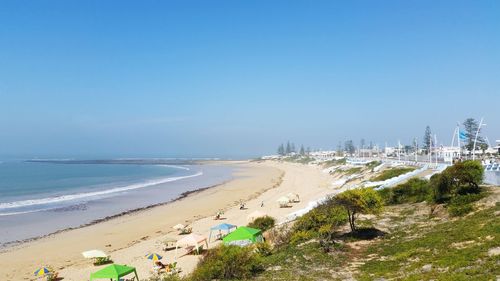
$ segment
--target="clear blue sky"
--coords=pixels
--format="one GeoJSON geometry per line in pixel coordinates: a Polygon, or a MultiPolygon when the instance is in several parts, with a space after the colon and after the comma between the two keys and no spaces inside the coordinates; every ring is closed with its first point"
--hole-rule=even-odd
{"type": "Polygon", "coordinates": [[[492,142],[500,137],[500,1],[305,1],[234,1],[101,1],[34,1],[13,0],[0,3],[0,155],[55,156],[251,156],[274,152],[279,143],[289,140],[316,148],[335,148],[338,142],[353,139],[357,144],[361,138],[378,143],[410,142],[413,137],[422,138],[426,124],[430,125],[442,143],[450,143],[455,123],[469,117],[485,117],[488,126],[483,130],[492,142]]]}

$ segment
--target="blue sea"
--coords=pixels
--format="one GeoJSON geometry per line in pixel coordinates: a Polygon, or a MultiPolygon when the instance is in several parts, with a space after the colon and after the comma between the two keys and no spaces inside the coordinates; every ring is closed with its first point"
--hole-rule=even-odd
{"type": "Polygon", "coordinates": [[[96,220],[152,205],[167,202],[178,197],[183,193],[218,184],[231,179],[233,172],[229,166],[207,165],[125,164],[74,163],[54,162],[0,161],[0,246],[23,240],[45,235],[57,231],[90,223],[96,220]]]}

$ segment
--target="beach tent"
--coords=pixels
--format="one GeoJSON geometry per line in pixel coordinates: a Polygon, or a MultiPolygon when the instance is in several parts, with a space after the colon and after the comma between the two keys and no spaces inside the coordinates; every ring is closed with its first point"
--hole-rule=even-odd
{"type": "Polygon", "coordinates": [[[136,270],[134,267],[127,266],[125,265],[113,264],[111,265],[106,267],[94,273],[90,273],[90,281],[92,281],[98,279],[110,279],[114,281],[118,281],[121,277],[123,277],[132,273],[135,275],[136,280],[139,280],[136,270]]]}
{"type": "Polygon", "coordinates": [[[228,234],[233,230],[231,229],[236,229],[237,226],[235,225],[230,224],[226,223],[222,223],[220,224],[210,228],[209,242],[210,241],[211,241],[212,232],[215,231],[224,231],[228,234]]]}
{"type": "Polygon", "coordinates": [[[239,227],[234,231],[229,234],[225,237],[223,238],[223,242],[227,245],[236,245],[249,244],[257,242],[262,242],[263,240],[262,233],[260,229],[258,229],[247,227],[241,226],[243,227],[239,227]]]}
{"type": "Polygon", "coordinates": [[[247,219],[250,221],[254,221],[256,218],[263,217],[267,216],[267,214],[263,212],[257,210],[253,212],[247,216],[247,219]]]}
{"type": "Polygon", "coordinates": [[[180,247],[189,246],[187,247],[192,246],[196,251],[201,246],[206,245],[206,246],[208,250],[208,243],[207,239],[203,236],[196,234],[192,233],[177,241],[176,245],[176,249],[175,258],[177,258],[177,249],[180,247]]]}
{"type": "Polygon", "coordinates": [[[287,196],[290,200],[291,203],[296,203],[300,202],[300,198],[298,194],[294,193],[290,192],[292,193],[288,193],[287,196]]]}
{"type": "Polygon", "coordinates": [[[280,197],[277,201],[279,204],[280,208],[282,208],[289,207],[290,199],[288,197],[284,196],[282,197],[280,197]]]}
{"type": "Polygon", "coordinates": [[[100,250],[90,250],[88,251],[82,252],[83,257],[88,259],[97,258],[107,258],[108,256],[106,253],[100,250]]]}

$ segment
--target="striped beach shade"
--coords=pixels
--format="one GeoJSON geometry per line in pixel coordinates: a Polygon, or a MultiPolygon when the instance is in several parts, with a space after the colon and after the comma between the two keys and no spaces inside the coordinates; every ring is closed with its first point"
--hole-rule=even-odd
{"type": "Polygon", "coordinates": [[[39,269],[34,272],[34,275],[40,277],[46,276],[47,275],[51,272],[48,268],[44,267],[43,267],[39,269]]]}
{"type": "Polygon", "coordinates": [[[157,261],[162,259],[162,256],[159,255],[155,253],[147,255],[146,256],[147,258],[154,261],[157,261]]]}

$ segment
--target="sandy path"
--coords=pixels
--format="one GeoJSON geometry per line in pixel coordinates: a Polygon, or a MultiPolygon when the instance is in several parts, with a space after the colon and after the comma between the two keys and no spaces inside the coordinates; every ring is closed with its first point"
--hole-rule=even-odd
{"type": "MultiPolygon", "coordinates": [[[[170,228],[177,223],[192,223],[194,232],[208,237],[210,227],[221,222],[212,220],[213,214],[220,208],[226,209],[224,222],[240,225],[248,224],[247,215],[257,209],[281,220],[289,213],[305,207],[307,203],[333,191],[329,188],[332,178],[315,167],[285,163],[267,162],[263,163],[240,163],[239,177],[231,182],[194,194],[178,201],[87,227],[62,233],[17,247],[0,254],[0,280],[31,280],[34,269],[43,264],[49,264],[59,269],[60,275],[65,280],[88,280],[89,274],[100,268],[91,265],[81,257],[80,252],[91,249],[102,249],[108,252],[116,263],[127,264],[135,266],[141,279],[149,276],[153,264],[143,256],[154,251],[164,256],[164,262],[172,262],[174,258],[174,251],[162,252],[157,243],[167,236],[179,238],[170,228]],[[276,199],[292,191],[300,195],[302,201],[291,208],[279,208],[276,199]],[[239,210],[236,201],[246,198],[247,210],[239,210]],[[264,208],[259,206],[264,200],[264,208]]],[[[189,255],[178,258],[178,263],[186,274],[193,270],[200,256],[189,255]]],[[[211,248],[218,243],[210,243],[211,248]]]]}

